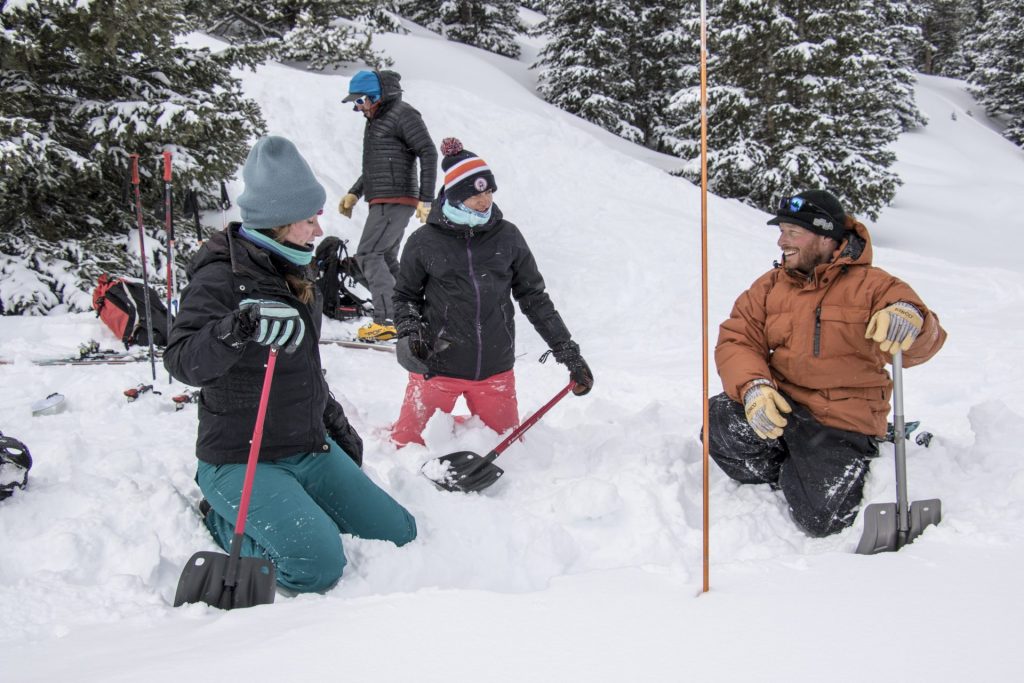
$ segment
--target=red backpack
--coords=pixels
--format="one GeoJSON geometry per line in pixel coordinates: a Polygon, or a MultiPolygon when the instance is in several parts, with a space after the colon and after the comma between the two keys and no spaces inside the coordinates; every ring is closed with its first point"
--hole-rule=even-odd
{"type": "MultiPolygon", "coordinates": [[[[142,283],[122,278],[116,278],[106,274],[101,274],[93,293],[93,306],[99,318],[120,338],[127,348],[133,345],[145,346],[149,344],[146,319],[145,295],[142,283]]],[[[158,293],[151,287],[149,288],[150,310],[152,317],[153,343],[157,346],[166,346],[167,310],[158,293]]]]}

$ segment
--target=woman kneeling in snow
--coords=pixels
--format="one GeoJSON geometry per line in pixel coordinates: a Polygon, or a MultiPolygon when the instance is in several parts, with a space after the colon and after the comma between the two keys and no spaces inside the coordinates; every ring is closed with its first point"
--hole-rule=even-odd
{"type": "Polygon", "coordinates": [[[243,172],[245,191],[238,198],[242,221],[213,236],[199,251],[189,267],[189,285],[185,289],[164,358],[165,367],[180,381],[200,387],[197,482],[206,499],[202,505],[206,525],[223,549],[230,548],[270,345],[283,349],[276,362],[241,555],[267,558],[275,564],[278,584],[296,592],[325,591],[340,578],[346,561],[339,532],[404,545],[416,537],[415,518],[361,472],[362,442],[330,392],[322,373],[318,342],[322,303],[311,264],[314,238],[323,234],[317,221],[327,194],[295,146],[283,137],[260,138],[249,153],[243,172]]]}
{"type": "Polygon", "coordinates": [[[450,413],[459,397],[464,395],[470,412],[499,434],[519,424],[513,366],[516,361],[513,298],[552,351],[556,360],[568,367],[576,395],[588,394],[594,382],[592,373],[550,299],[532,253],[518,227],[504,219],[492,196],[497,189],[494,176],[484,160],[466,149],[456,138],[446,138],[441,144],[445,182],[424,225],[409,237],[403,253],[394,295],[399,360],[410,373],[404,402],[391,436],[400,447],[412,442],[423,444],[421,432],[437,409],[450,413]]]}

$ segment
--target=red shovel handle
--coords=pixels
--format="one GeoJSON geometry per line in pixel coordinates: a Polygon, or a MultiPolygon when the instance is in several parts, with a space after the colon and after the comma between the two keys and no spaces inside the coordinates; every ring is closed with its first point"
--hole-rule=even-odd
{"type": "Polygon", "coordinates": [[[571,391],[575,385],[574,381],[570,380],[566,387],[560,390],[558,394],[526,420],[492,451],[495,457],[500,454],[510,445],[520,437],[540,419],[548,411],[571,391]]]}
{"type": "Polygon", "coordinates": [[[269,355],[254,429],[252,438],[235,530],[235,535],[239,537],[244,534],[248,507],[261,444],[265,419],[274,369],[279,350],[277,346],[272,346],[269,355]]]}
{"type": "Polygon", "coordinates": [[[172,154],[168,151],[163,151],[163,178],[165,182],[170,182],[172,178],[172,154]]]}

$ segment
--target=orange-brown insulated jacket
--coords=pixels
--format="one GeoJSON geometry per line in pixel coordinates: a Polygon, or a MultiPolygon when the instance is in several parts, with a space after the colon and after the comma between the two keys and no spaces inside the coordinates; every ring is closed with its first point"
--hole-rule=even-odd
{"type": "Polygon", "coordinates": [[[871,264],[872,254],[870,236],[865,226],[855,222],[854,232],[841,244],[833,261],[818,266],[810,277],[778,266],[758,279],[736,301],[728,320],[722,323],[715,351],[716,363],[726,394],[740,403],[747,383],[760,378],[770,378],[782,392],[806,407],[824,425],[870,435],[885,435],[892,383],[885,366],[892,358],[864,335],[871,314],[899,300],[911,303],[924,314],[924,327],[912,347],[903,354],[905,368],[927,361],[941,348],[947,336],[938,319],[907,284],[871,264]]]}

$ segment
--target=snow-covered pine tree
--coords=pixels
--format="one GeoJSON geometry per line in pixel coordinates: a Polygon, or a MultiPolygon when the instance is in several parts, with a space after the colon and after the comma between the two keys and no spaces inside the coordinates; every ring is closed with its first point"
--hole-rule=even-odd
{"type": "Polygon", "coordinates": [[[683,69],[699,60],[699,33],[691,33],[681,20],[685,6],[692,4],[691,0],[663,0],[657,4],[644,0],[631,0],[633,20],[630,24],[627,37],[626,67],[633,90],[628,99],[632,109],[631,120],[640,133],[640,142],[647,147],[661,151],[672,151],[673,130],[680,125],[676,110],[671,105],[672,98],[682,85],[683,69]]]}
{"type": "Polygon", "coordinates": [[[1018,0],[990,0],[986,4],[987,16],[983,29],[971,45],[971,52],[975,65],[969,76],[971,91],[984,107],[988,114],[1006,123],[1003,135],[1018,145],[1024,146],[1024,4],[1018,0]]]}
{"type": "Polygon", "coordinates": [[[629,140],[641,143],[644,133],[636,124],[636,106],[644,104],[632,101],[637,89],[629,67],[628,54],[632,42],[630,28],[634,15],[626,0],[596,0],[584,3],[571,0],[548,0],[545,5],[547,16],[536,28],[537,33],[548,36],[548,40],[535,65],[539,73],[538,89],[546,101],[629,140]]]}
{"type": "MultiPolygon", "coordinates": [[[[876,217],[878,210],[892,199],[900,179],[889,169],[896,158],[888,147],[902,129],[896,103],[890,98],[901,89],[890,83],[886,56],[875,51],[869,5],[865,0],[823,0],[812,5],[798,0],[724,0],[709,17],[709,185],[716,194],[739,198],[765,209],[771,208],[774,197],[810,187],[827,187],[841,195],[850,211],[876,217]]],[[[698,83],[694,71],[686,72],[690,83],[675,98],[686,123],[677,132],[678,152],[689,164],[682,173],[695,180],[699,175],[694,161],[699,155],[698,83]]]]}
{"type": "MultiPolygon", "coordinates": [[[[144,200],[150,228],[163,225],[160,155],[164,149],[174,152],[175,188],[194,187],[205,193],[233,174],[264,125],[256,103],[241,96],[240,83],[229,74],[235,58],[230,51],[217,55],[180,44],[180,36],[187,30],[179,0],[92,0],[40,0],[15,3],[0,1],[0,191],[0,299],[5,313],[41,313],[63,303],[73,310],[87,310],[92,284],[99,272],[138,273],[137,259],[128,257],[125,238],[135,219],[121,200],[130,152],[141,154],[144,200]]],[[[187,258],[187,241],[178,242],[182,259],[187,258]]]]}
{"type": "Polygon", "coordinates": [[[959,78],[964,77],[969,70],[969,64],[964,44],[975,31],[979,22],[977,12],[981,11],[980,0],[926,0],[917,3],[922,33],[922,41],[919,45],[916,55],[916,68],[925,73],[959,78]]]}
{"type": "Polygon", "coordinates": [[[518,3],[511,0],[400,0],[398,8],[402,15],[431,30],[440,33],[450,40],[477,47],[498,54],[514,58],[520,55],[520,47],[516,40],[517,35],[525,31],[518,16],[518,3]]]}
{"type": "Polygon", "coordinates": [[[378,0],[185,0],[186,12],[205,30],[251,48],[250,54],[286,61],[300,61],[317,70],[339,66],[346,62],[361,62],[377,67],[388,65],[392,62],[381,53],[372,49],[372,33],[374,28],[391,28],[378,0]]]}
{"type": "Polygon", "coordinates": [[[869,35],[882,62],[881,67],[890,77],[881,83],[880,87],[891,88],[890,101],[894,103],[903,131],[925,125],[927,120],[916,105],[914,93],[914,58],[923,48],[920,11],[917,0],[866,0],[869,21],[874,20],[874,26],[870,28],[869,35]]]}

